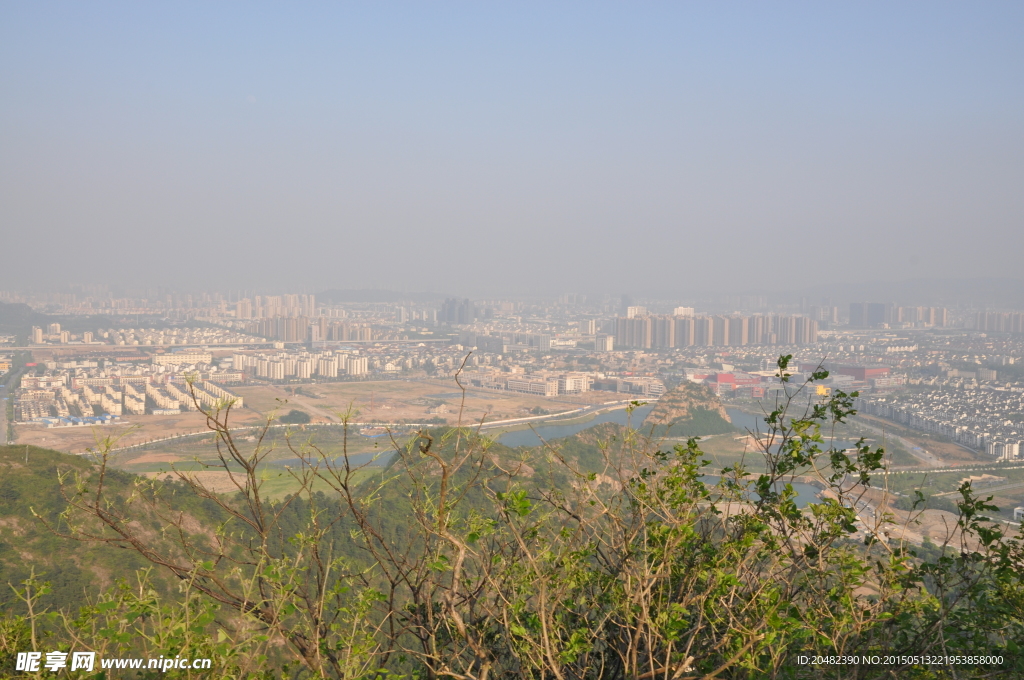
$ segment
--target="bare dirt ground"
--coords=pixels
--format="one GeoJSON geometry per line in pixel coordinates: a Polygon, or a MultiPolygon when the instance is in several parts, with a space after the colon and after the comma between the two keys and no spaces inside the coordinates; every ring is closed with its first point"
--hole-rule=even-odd
{"type": "MultiPolygon", "coordinates": [[[[190,412],[179,415],[165,416],[144,415],[140,416],[124,416],[120,422],[112,426],[48,428],[32,425],[16,425],[17,443],[33,445],[70,453],[83,453],[88,449],[96,449],[104,438],[113,436],[117,441],[114,447],[123,447],[185,433],[207,431],[205,416],[197,412],[190,412]]],[[[262,416],[247,408],[234,413],[234,421],[239,425],[259,422],[262,416]]]]}
{"type": "MultiPolygon", "coordinates": [[[[926,539],[936,545],[946,544],[958,549],[965,543],[969,550],[981,550],[982,546],[975,536],[968,535],[965,542],[957,523],[957,515],[947,511],[931,509],[913,512],[899,510],[892,507],[893,498],[878,489],[869,489],[863,497],[877,509],[881,508],[892,515],[893,521],[889,528],[890,538],[903,538],[919,545],[926,539]]],[[[992,524],[1001,528],[1007,530],[1007,526],[992,524]]]]}
{"type": "MultiPolygon", "coordinates": [[[[216,493],[221,493],[237,491],[237,487],[230,479],[227,471],[198,471],[185,473],[191,478],[195,479],[206,488],[216,493]]],[[[169,477],[173,480],[177,481],[179,479],[177,475],[169,472],[149,472],[142,475],[149,478],[159,478],[164,479],[169,477]]]]}
{"type": "Polygon", "coordinates": [[[175,462],[181,460],[181,456],[172,452],[158,452],[144,451],[142,455],[132,458],[131,462],[134,464],[143,464],[162,463],[175,462]]]}
{"type": "MultiPolygon", "coordinates": [[[[294,408],[309,413],[316,422],[337,422],[349,408],[356,410],[356,421],[423,422],[437,417],[444,418],[448,424],[456,424],[462,396],[455,380],[389,381],[323,383],[303,385],[300,394],[292,394],[277,386],[248,386],[233,389],[244,398],[247,406],[266,414],[276,409],[282,414],[294,408]],[[447,412],[428,413],[428,409],[442,406],[447,412]]],[[[467,391],[462,422],[478,422],[485,417],[489,421],[523,417],[536,408],[553,413],[572,410],[588,403],[602,403],[615,400],[618,395],[601,392],[575,396],[570,400],[476,389],[467,391]]]]}

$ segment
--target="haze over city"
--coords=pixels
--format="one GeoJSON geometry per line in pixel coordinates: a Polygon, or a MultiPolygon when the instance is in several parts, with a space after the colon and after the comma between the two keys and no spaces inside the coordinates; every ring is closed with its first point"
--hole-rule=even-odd
{"type": "Polygon", "coordinates": [[[466,295],[590,291],[799,288],[793,279],[897,280],[935,277],[1020,276],[1024,167],[1024,44],[1019,3],[954,3],[709,5],[692,4],[311,5],[298,12],[283,5],[6,4],[0,32],[0,216],[6,239],[0,285],[14,287],[46,265],[46,282],[177,284],[184,274],[200,287],[322,290],[369,287],[466,295]]]}

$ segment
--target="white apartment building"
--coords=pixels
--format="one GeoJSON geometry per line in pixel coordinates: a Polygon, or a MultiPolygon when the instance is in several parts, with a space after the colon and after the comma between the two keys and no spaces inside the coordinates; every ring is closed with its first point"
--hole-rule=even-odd
{"type": "Polygon", "coordinates": [[[323,377],[334,378],[338,377],[338,363],[336,358],[331,357],[318,359],[317,374],[323,377]]]}
{"type": "Polygon", "coordinates": [[[364,357],[356,357],[348,356],[346,363],[346,370],[349,375],[366,375],[369,371],[369,365],[368,358],[364,357]]]}
{"type": "Polygon", "coordinates": [[[268,368],[267,377],[272,380],[284,380],[285,376],[285,362],[277,361],[270,361],[268,368]]]}

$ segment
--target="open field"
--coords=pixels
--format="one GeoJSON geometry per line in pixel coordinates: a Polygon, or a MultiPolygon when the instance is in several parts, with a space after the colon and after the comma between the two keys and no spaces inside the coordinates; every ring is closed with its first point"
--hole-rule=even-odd
{"type": "MultiPolygon", "coordinates": [[[[439,417],[451,424],[457,423],[462,396],[454,380],[392,380],[388,381],[320,383],[300,386],[301,392],[296,394],[277,386],[248,386],[233,389],[245,399],[246,406],[266,414],[276,410],[284,414],[294,408],[308,412],[316,422],[339,422],[342,414],[353,408],[358,421],[405,422],[423,422],[439,417]],[[440,407],[447,409],[447,413],[428,413],[428,409],[440,407]]],[[[535,409],[551,412],[574,410],[584,403],[601,403],[614,400],[619,396],[611,393],[592,393],[573,398],[572,402],[562,399],[477,389],[467,390],[463,423],[475,423],[485,418],[489,421],[523,417],[535,409]]]]}
{"type": "MultiPolygon", "coordinates": [[[[457,424],[463,397],[453,379],[415,381],[407,380],[325,383],[303,385],[291,393],[283,387],[268,385],[238,387],[233,389],[245,399],[246,408],[232,411],[229,424],[233,427],[258,425],[274,412],[282,415],[294,408],[308,413],[315,423],[340,423],[346,410],[354,409],[354,420],[365,422],[425,422],[440,419],[449,424],[457,424]],[[442,412],[427,413],[440,407],[442,412]]],[[[107,427],[46,428],[34,425],[16,426],[17,443],[36,445],[71,453],[81,453],[97,447],[97,442],[107,437],[117,438],[116,448],[152,442],[145,450],[150,454],[188,460],[197,455],[201,458],[214,452],[211,445],[193,438],[160,442],[154,441],[178,435],[207,432],[205,417],[196,411],[172,416],[125,416],[121,422],[107,427]]],[[[466,391],[463,423],[470,425],[480,422],[520,418],[536,413],[556,413],[578,409],[582,404],[611,402],[621,395],[601,392],[557,398],[523,395],[476,389],[466,391]]],[[[134,456],[127,454],[126,461],[134,456]]]]}
{"type": "MultiPolygon", "coordinates": [[[[164,416],[142,415],[124,416],[120,422],[111,426],[47,428],[42,426],[20,424],[16,426],[17,443],[44,447],[70,453],[82,453],[91,448],[95,450],[98,441],[106,437],[118,438],[116,447],[127,446],[184,433],[207,431],[205,417],[196,411],[178,415],[164,416]]],[[[240,425],[260,422],[262,416],[247,408],[234,413],[234,422],[240,425]]]]}

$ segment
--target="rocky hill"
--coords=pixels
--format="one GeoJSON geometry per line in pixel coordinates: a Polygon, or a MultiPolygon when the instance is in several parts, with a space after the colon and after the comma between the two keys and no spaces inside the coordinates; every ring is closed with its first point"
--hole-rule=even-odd
{"type": "Polygon", "coordinates": [[[685,381],[663,395],[643,423],[644,428],[652,428],[655,434],[659,436],[686,437],[719,434],[735,431],[721,402],[711,389],[705,385],[685,381]]]}

